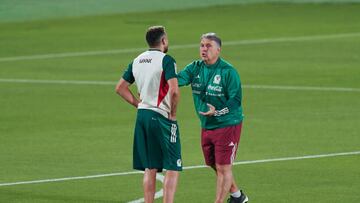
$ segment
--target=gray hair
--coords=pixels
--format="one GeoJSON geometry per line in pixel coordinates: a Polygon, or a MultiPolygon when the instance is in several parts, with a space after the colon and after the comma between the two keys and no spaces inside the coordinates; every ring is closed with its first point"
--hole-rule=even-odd
{"type": "Polygon", "coordinates": [[[222,43],[220,38],[215,34],[217,33],[209,32],[211,33],[206,33],[202,35],[200,39],[204,39],[204,38],[209,40],[214,41],[218,44],[219,47],[221,47],[222,43]]]}

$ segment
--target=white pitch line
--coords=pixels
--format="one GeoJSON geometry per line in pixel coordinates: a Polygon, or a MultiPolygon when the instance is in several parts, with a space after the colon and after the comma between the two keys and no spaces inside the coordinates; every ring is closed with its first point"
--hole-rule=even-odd
{"type": "MultiPolygon", "coordinates": [[[[61,58],[70,57],[89,56],[108,55],[126,53],[134,53],[146,50],[148,48],[142,47],[144,48],[136,48],[118,49],[108,50],[90,51],[78,52],[56,53],[44,54],[23,56],[3,57],[0,58],[0,62],[15,61],[27,60],[44,59],[61,58]]],[[[352,37],[356,37],[360,36],[360,33],[337,33],[339,34],[319,35],[291,37],[270,38],[258,39],[240,40],[224,42],[223,44],[227,46],[243,45],[262,44],[284,42],[292,42],[305,41],[320,40],[341,38],[352,37]]],[[[199,46],[199,44],[187,44],[183,45],[174,45],[170,47],[173,50],[180,49],[195,48],[199,46]]]]}
{"type": "Polygon", "coordinates": [[[1,79],[0,77],[0,83],[21,83],[40,84],[55,84],[74,85],[116,85],[116,82],[108,81],[98,81],[72,80],[43,80],[25,79],[1,79]]]}
{"type": "Polygon", "coordinates": [[[29,181],[24,181],[9,183],[0,183],[0,187],[3,186],[21,185],[28,184],[46,183],[53,182],[58,182],[74,180],[90,179],[94,178],[98,178],[115,176],[119,176],[135,174],[140,174],[144,172],[138,171],[132,171],[130,172],[125,172],[115,173],[103,174],[84,176],[72,177],[58,178],[52,179],[48,179],[29,181]]]}
{"type": "MultiPolygon", "coordinates": [[[[271,85],[242,85],[243,88],[250,89],[263,89],[286,90],[290,90],[313,91],[325,91],[346,92],[360,92],[360,88],[356,88],[334,87],[327,87],[305,86],[291,86],[271,85]]],[[[19,83],[42,84],[50,84],[73,85],[116,85],[116,82],[106,81],[95,81],[67,80],[45,80],[23,79],[1,79],[0,77],[0,83],[19,83]]]]}
{"type": "Polygon", "coordinates": [[[290,86],[272,85],[244,85],[241,87],[245,88],[254,89],[266,89],[285,90],[295,90],[314,91],[328,91],[347,92],[360,92],[360,88],[354,88],[336,87],[324,87],[306,86],[290,86]]]}
{"type": "MultiPolygon", "coordinates": [[[[340,156],[359,155],[360,153],[360,151],[355,151],[351,152],[347,152],[335,153],[327,154],[311,155],[303,156],[291,157],[275,158],[271,159],[253,160],[246,161],[234,162],[233,165],[245,165],[252,164],[267,163],[272,162],[289,161],[294,160],[313,159],[320,158],[333,157],[340,156]]],[[[204,165],[200,165],[196,166],[192,166],[184,167],[185,170],[199,168],[205,168],[208,166],[204,165]]]]}
{"type": "MultiPolygon", "coordinates": [[[[76,180],[87,179],[106,177],[115,176],[120,176],[136,174],[141,174],[144,172],[138,171],[129,171],[131,172],[126,172],[114,173],[94,175],[85,176],[71,177],[61,178],[49,179],[29,181],[14,182],[8,183],[0,183],[0,187],[7,186],[21,185],[30,184],[45,183],[56,182],[76,180]]],[[[274,162],[287,161],[295,160],[310,159],[322,158],[331,157],[344,156],[355,155],[359,155],[360,151],[354,151],[350,152],[346,152],[334,153],[325,154],[311,155],[291,157],[274,158],[268,159],[254,160],[235,162],[232,164],[237,165],[243,165],[254,164],[274,162]]],[[[183,167],[184,170],[187,170],[199,168],[205,168],[209,166],[203,165],[197,165],[195,166],[191,166],[183,167]]]]}
{"type": "Polygon", "coordinates": [[[360,33],[339,33],[339,34],[319,35],[304,36],[292,37],[271,38],[259,39],[247,40],[231,41],[222,43],[225,45],[243,45],[262,44],[270,43],[283,42],[289,42],[308,41],[319,40],[334,39],[339,38],[356,37],[360,36],[360,33]]]}

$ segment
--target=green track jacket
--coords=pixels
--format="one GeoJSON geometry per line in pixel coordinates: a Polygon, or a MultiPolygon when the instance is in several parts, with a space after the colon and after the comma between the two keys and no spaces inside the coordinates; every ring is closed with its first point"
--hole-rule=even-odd
{"type": "Polygon", "coordinates": [[[233,66],[221,58],[219,58],[215,64],[207,65],[202,60],[195,61],[188,65],[181,71],[178,74],[178,78],[179,86],[183,86],[191,84],[194,103],[197,114],[200,119],[202,128],[211,129],[220,128],[239,124],[243,119],[241,102],[242,96],[241,84],[239,75],[233,66]],[[199,111],[206,112],[209,110],[206,104],[208,103],[214,106],[216,110],[214,116],[204,116],[199,114],[199,111]]]}

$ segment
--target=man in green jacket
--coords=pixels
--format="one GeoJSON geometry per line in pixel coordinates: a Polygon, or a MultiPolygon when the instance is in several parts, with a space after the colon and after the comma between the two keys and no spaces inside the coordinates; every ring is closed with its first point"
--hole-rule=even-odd
{"type": "Polygon", "coordinates": [[[237,187],[232,174],[232,164],[234,160],[240,139],[243,116],[241,103],[242,95],[240,78],[235,68],[220,57],[221,47],[221,39],[214,33],[206,33],[201,36],[200,49],[200,56],[202,60],[195,61],[186,66],[182,71],[178,73],[178,80],[179,86],[191,85],[192,89],[194,103],[197,114],[201,122],[201,144],[206,164],[214,169],[217,176],[216,203],[222,203],[226,197],[229,190],[231,194],[228,202],[236,202],[243,203],[248,202],[248,197],[237,187]]]}

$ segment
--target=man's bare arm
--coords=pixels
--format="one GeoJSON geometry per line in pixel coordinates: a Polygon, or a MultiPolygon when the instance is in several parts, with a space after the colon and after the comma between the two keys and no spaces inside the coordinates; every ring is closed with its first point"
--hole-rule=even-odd
{"type": "Polygon", "coordinates": [[[130,90],[129,87],[131,84],[126,81],[122,77],[116,86],[116,90],[115,88],[117,94],[118,94],[126,101],[130,104],[137,108],[138,107],[138,103],[140,102],[134,95],[130,90]]]}
{"type": "Polygon", "coordinates": [[[170,103],[171,113],[170,111],[169,119],[174,120],[176,120],[176,115],[177,105],[179,101],[180,95],[179,89],[178,86],[178,82],[177,78],[172,78],[167,81],[167,82],[169,85],[170,103]]]}

